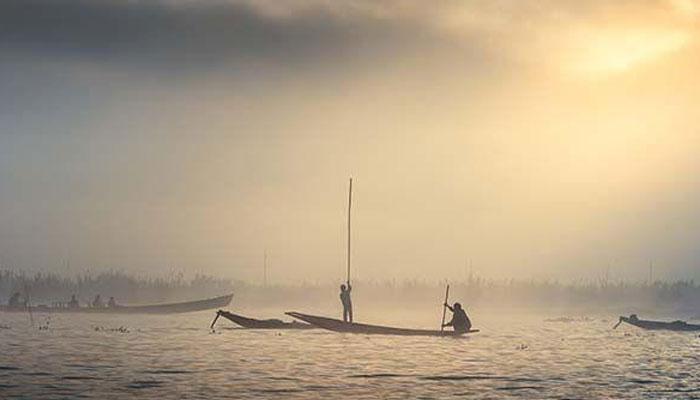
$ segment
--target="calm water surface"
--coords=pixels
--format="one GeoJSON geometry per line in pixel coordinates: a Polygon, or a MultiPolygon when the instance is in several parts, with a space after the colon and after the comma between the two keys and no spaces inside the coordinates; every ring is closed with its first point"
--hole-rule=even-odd
{"type": "Polygon", "coordinates": [[[152,398],[169,399],[192,398],[402,398],[543,398],[572,399],[609,398],[622,399],[667,398],[671,399],[700,398],[700,338],[694,333],[649,333],[628,326],[612,330],[613,318],[581,322],[543,322],[544,317],[498,318],[480,318],[476,325],[483,331],[466,339],[371,336],[338,334],[321,331],[250,331],[230,328],[231,322],[219,320],[215,334],[207,329],[214,312],[202,312],[171,317],[155,316],[34,315],[35,327],[31,327],[27,314],[0,314],[0,398],[58,399],[63,398],[152,398]]]}

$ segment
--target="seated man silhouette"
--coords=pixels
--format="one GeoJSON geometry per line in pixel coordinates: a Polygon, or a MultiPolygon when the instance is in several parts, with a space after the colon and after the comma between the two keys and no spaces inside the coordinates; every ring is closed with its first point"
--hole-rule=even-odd
{"type": "Polygon", "coordinates": [[[452,320],[444,324],[443,327],[452,326],[454,331],[458,333],[464,333],[468,332],[471,328],[472,324],[464,309],[462,308],[460,303],[456,302],[453,307],[446,303],[444,304],[453,314],[452,320]]]}

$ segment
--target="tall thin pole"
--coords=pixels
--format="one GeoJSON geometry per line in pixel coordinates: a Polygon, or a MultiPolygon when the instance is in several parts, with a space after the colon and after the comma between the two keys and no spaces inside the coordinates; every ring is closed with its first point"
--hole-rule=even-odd
{"type": "Polygon", "coordinates": [[[29,291],[29,287],[25,282],[24,286],[25,290],[25,306],[30,318],[31,326],[34,327],[34,321],[32,311],[31,301],[29,291]]]}
{"type": "Polygon", "coordinates": [[[349,180],[349,186],[348,209],[347,234],[347,282],[349,286],[350,280],[351,256],[351,217],[352,195],[352,177],[349,180]]]}
{"type": "Polygon", "coordinates": [[[267,251],[265,248],[264,252],[263,269],[263,286],[266,287],[267,287],[268,280],[267,277],[267,251]]]}

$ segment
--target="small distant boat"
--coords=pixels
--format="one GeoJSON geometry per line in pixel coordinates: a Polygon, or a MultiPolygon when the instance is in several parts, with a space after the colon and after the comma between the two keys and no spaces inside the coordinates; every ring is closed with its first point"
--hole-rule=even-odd
{"type": "Polygon", "coordinates": [[[277,319],[269,319],[263,320],[250,318],[223,310],[218,310],[214,323],[219,316],[223,317],[244,328],[253,329],[314,329],[314,326],[306,323],[302,323],[297,321],[287,322],[277,319]]]}
{"type": "Polygon", "coordinates": [[[25,312],[29,311],[33,312],[60,313],[93,313],[116,314],[172,314],[208,310],[227,306],[232,300],[233,294],[229,294],[222,296],[208,299],[184,302],[149,305],[129,306],[123,305],[119,305],[111,307],[79,307],[75,308],[41,305],[28,307],[22,306],[16,307],[4,306],[0,306],[0,311],[11,312],[25,312]]]}
{"type": "Polygon", "coordinates": [[[615,329],[620,323],[624,322],[637,327],[648,330],[660,330],[683,331],[700,331],[700,325],[692,324],[688,324],[687,322],[679,320],[671,322],[644,320],[638,319],[637,314],[633,314],[628,317],[620,316],[618,324],[615,325],[615,329]]]}
{"type": "MultiPolygon", "coordinates": [[[[368,334],[390,335],[411,336],[429,336],[452,337],[457,337],[462,335],[462,333],[447,330],[443,331],[439,330],[413,329],[381,326],[358,323],[351,323],[336,319],[311,315],[295,312],[287,312],[286,314],[320,328],[336,332],[345,333],[368,334]]],[[[479,330],[471,330],[465,333],[474,333],[479,332],[479,330]]]]}

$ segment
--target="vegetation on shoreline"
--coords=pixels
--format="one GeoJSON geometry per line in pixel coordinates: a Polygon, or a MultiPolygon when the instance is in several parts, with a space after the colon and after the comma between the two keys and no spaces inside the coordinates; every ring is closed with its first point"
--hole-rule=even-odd
{"type": "MultiPolygon", "coordinates": [[[[339,288],[333,283],[307,283],[267,286],[197,274],[188,280],[181,273],[163,277],[134,276],[117,270],[94,274],[86,273],[68,277],[53,273],[37,273],[32,275],[10,270],[0,270],[0,302],[5,303],[14,291],[24,294],[28,289],[32,304],[50,304],[56,301],[66,301],[75,293],[82,304],[86,304],[98,293],[104,298],[114,296],[121,304],[141,304],[207,298],[235,291],[234,307],[293,307],[334,303],[339,288]]],[[[692,280],[643,282],[612,281],[604,280],[563,283],[555,280],[495,280],[472,276],[464,280],[450,282],[452,297],[474,307],[531,308],[541,310],[576,309],[586,311],[616,310],[634,312],[654,311],[696,316],[700,313],[700,286],[692,280]]],[[[359,304],[390,306],[404,309],[432,305],[444,290],[444,282],[418,280],[358,281],[354,283],[355,302],[359,304]]]]}
{"type": "MultiPolygon", "coordinates": [[[[572,311],[584,313],[664,313],[691,317],[700,316],[700,286],[691,280],[643,282],[613,281],[604,280],[572,282],[568,283],[552,280],[485,279],[473,276],[463,281],[450,281],[452,299],[457,299],[470,307],[541,311],[562,312],[572,311]]],[[[399,310],[407,310],[440,304],[446,282],[417,280],[393,281],[356,281],[353,285],[353,302],[361,307],[377,305],[399,310]]],[[[335,307],[339,283],[333,284],[263,285],[236,283],[235,306],[251,307],[287,307],[306,306],[322,309],[330,302],[335,307]]]]}
{"type": "Polygon", "coordinates": [[[60,301],[68,301],[74,293],[81,304],[88,304],[98,293],[105,299],[113,295],[119,304],[136,304],[155,303],[212,297],[231,292],[233,286],[230,280],[199,274],[190,279],[185,279],[182,273],[164,277],[140,277],[117,271],[110,271],[93,274],[88,272],[69,277],[53,273],[36,273],[31,275],[11,270],[0,270],[0,302],[5,303],[12,293],[19,291],[25,299],[28,294],[31,304],[49,304],[60,301]]]}

